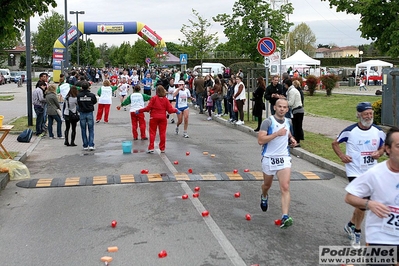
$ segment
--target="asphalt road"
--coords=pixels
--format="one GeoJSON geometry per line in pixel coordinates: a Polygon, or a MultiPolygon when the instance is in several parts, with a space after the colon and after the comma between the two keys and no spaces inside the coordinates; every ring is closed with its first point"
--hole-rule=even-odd
{"type": "MultiPolygon", "coordinates": [[[[294,220],[293,226],[285,230],[274,225],[274,220],[281,217],[280,198],[278,182],[274,182],[270,195],[270,206],[267,212],[262,212],[259,203],[261,181],[255,179],[238,181],[231,181],[245,175],[244,169],[249,169],[251,173],[261,172],[260,148],[255,137],[240,131],[228,128],[213,121],[206,121],[206,116],[197,114],[196,110],[190,109],[189,139],[174,134],[174,125],[168,124],[166,153],[146,154],[147,141],[133,141],[133,154],[122,154],[121,141],[132,139],[128,111],[116,111],[117,98],[113,101],[109,124],[100,123],[95,125],[95,141],[96,151],[92,153],[83,152],[81,147],[64,147],[63,140],[43,138],[25,162],[31,172],[31,179],[35,181],[49,179],[51,183],[73,177],[92,181],[87,185],[67,187],[29,188],[17,187],[18,181],[12,181],[0,194],[0,255],[5,265],[105,265],[99,260],[103,256],[113,256],[113,265],[318,265],[319,245],[348,245],[349,241],[343,233],[343,227],[353,209],[344,203],[344,188],[348,181],[339,176],[326,180],[293,179],[291,183],[291,215],[294,220]],[[212,176],[225,181],[202,181],[188,180],[155,182],[157,177],[170,176],[172,180],[185,176],[190,167],[196,176],[212,176]],[[92,185],[95,180],[126,177],[134,176],[136,183],[92,185]],[[119,252],[107,253],[108,246],[118,246],[119,252]],[[200,187],[198,199],[191,197],[196,186],[200,187]],[[168,255],[164,258],[158,258],[158,253],[165,249],[168,255]],[[148,169],[153,176],[141,175],[142,169],[148,169]],[[110,227],[112,219],[118,222],[115,228],[110,227]],[[200,214],[205,210],[210,211],[207,218],[200,214]],[[184,194],[190,195],[186,201],[180,197],[184,194]],[[234,169],[239,169],[239,175],[232,175],[234,169]],[[250,222],[245,219],[246,213],[251,215],[250,222]],[[236,192],[242,193],[238,199],[233,196],[236,192]]],[[[293,160],[293,177],[303,176],[303,172],[312,172],[321,177],[331,177],[331,173],[296,157],[293,160]]],[[[79,132],[76,141],[81,143],[79,132]]],[[[23,107],[23,99],[18,103],[23,107]]]]}

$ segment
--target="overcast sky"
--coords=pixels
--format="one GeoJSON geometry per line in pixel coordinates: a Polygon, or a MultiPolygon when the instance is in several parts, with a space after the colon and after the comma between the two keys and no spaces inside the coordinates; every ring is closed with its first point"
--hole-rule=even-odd
{"type": "MultiPolygon", "coordinates": [[[[180,31],[183,24],[190,25],[188,19],[195,19],[192,13],[192,9],[198,11],[200,16],[206,19],[212,23],[211,33],[218,32],[219,36],[219,42],[226,42],[227,40],[223,33],[223,29],[218,23],[214,23],[212,18],[218,14],[224,13],[231,14],[235,0],[223,0],[213,1],[207,0],[197,1],[175,0],[171,1],[159,0],[120,0],[116,1],[102,0],[90,1],[68,0],[67,6],[68,10],[68,19],[73,25],[76,25],[76,15],[70,15],[69,11],[85,11],[85,15],[79,15],[79,21],[96,22],[128,22],[135,21],[143,23],[156,32],[167,42],[181,43],[177,40],[184,38],[180,31]]],[[[316,44],[327,44],[334,43],[340,46],[357,45],[370,43],[370,41],[359,37],[360,33],[357,29],[359,25],[359,17],[341,12],[337,13],[334,9],[329,8],[328,2],[321,2],[321,0],[289,0],[294,6],[294,14],[290,16],[289,20],[296,24],[304,22],[308,25],[316,36],[317,40],[316,44]]],[[[130,43],[134,43],[138,37],[137,35],[91,35],[90,38],[98,45],[106,42],[108,46],[114,45],[119,45],[124,41],[130,41],[130,43]]],[[[63,15],[65,14],[64,0],[57,0],[58,7],[54,10],[63,15]]],[[[37,16],[31,19],[31,31],[36,32],[40,17],[37,16]]]]}

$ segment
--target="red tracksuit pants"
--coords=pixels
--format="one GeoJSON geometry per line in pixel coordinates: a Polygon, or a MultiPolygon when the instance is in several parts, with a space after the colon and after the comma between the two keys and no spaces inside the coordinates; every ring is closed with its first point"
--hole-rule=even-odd
{"type": "Polygon", "coordinates": [[[96,117],[96,121],[100,121],[102,117],[102,116],[104,112],[104,122],[108,123],[109,113],[111,104],[98,104],[98,109],[96,117]]]}
{"type": "Polygon", "coordinates": [[[148,150],[154,150],[154,140],[155,142],[157,127],[159,131],[159,139],[160,137],[159,148],[162,152],[163,151],[165,150],[166,136],[167,122],[166,116],[165,118],[152,118],[151,116],[149,123],[149,134],[150,134],[148,150]]]}
{"type": "Polygon", "coordinates": [[[138,127],[140,128],[141,138],[144,139],[146,138],[146,123],[144,113],[139,114],[135,114],[135,112],[130,112],[132,129],[133,138],[136,139],[138,139],[138,127]]]}

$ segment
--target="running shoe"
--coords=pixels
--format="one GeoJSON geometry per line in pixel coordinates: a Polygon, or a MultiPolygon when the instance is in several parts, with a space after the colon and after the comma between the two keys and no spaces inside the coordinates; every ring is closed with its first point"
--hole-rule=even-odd
{"type": "Polygon", "coordinates": [[[360,249],[360,245],[361,233],[353,232],[351,239],[351,244],[354,249],[360,249]]]}
{"type": "Polygon", "coordinates": [[[284,229],[292,225],[293,223],[293,219],[290,217],[286,215],[285,214],[281,220],[281,224],[280,228],[284,229]]]}
{"type": "Polygon", "coordinates": [[[261,201],[260,206],[263,212],[266,212],[268,209],[268,195],[265,197],[264,198],[262,194],[261,196],[261,201]]]}
{"type": "Polygon", "coordinates": [[[344,230],[347,234],[349,239],[352,239],[352,235],[354,232],[355,227],[353,226],[349,226],[347,223],[344,227],[344,230]]]}
{"type": "Polygon", "coordinates": [[[189,138],[189,135],[187,133],[183,133],[183,137],[185,138],[189,138]]]}
{"type": "Polygon", "coordinates": [[[175,132],[176,135],[180,134],[179,133],[179,127],[176,127],[175,132]]]}
{"type": "Polygon", "coordinates": [[[95,147],[88,147],[89,151],[94,151],[95,149],[95,147]]]}
{"type": "Polygon", "coordinates": [[[88,147],[84,147],[83,150],[86,151],[88,150],[88,147]]]}
{"type": "Polygon", "coordinates": [[[207,119],[208,121],[212,120],[212,117],[208,117],[207,119]]]}
{"type": "Polygon", "coordinates": [[[148,150],[147,153],[149,154],[153,154],[154,152],[154,150],[148,150]]]}
{"type": "Polygon", "coordinates": [[[175,121],[172,117],[171,122],[173,125],[175,122],[175,121]]]}

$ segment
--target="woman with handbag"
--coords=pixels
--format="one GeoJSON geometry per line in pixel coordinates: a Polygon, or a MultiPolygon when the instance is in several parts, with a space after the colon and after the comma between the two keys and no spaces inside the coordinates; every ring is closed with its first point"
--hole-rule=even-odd
{"type": "Polygon", "coordinates": [[[65,132],[65,140],[64,145],[69,146],[78,146],[75,144],[76,130],[77,122],[80,120],[78,111],[77,110],[77,94],[78,92],[76,86],[71,86],[71,88],[65,99],[64,110],[65,123],[66,127],[65,132]],[[69,144],[69,130],[71,127],[71,141],[69,144]]]}
{"type": "Polygon", "coordinates": [[[48,86],[46,93],[47,110],[48,120],[48,130],[50,139],[54,139],[53,128],[52,129],[54,119],[57,123],[57,136],[59,139],[63,139],[62,134],[61,128],[62,126],[62,119],[61,121],[62,114],[56,93],[56,85],[52,84],[48,86]]]}
{"type": "Polygon", "coordinates": [[[253,130],[256,132],[258,132],[260,128],[262,121],[263,110],[265,110],[265,104],[263,101],[263,96],[266,90],[266,86],[263,77],[258,77],[257,80],[257,88],[253,93],[253,99],[254,103],[253,112],[253,116],[257,117],[258,125],[256,129],[253,130]]]}

